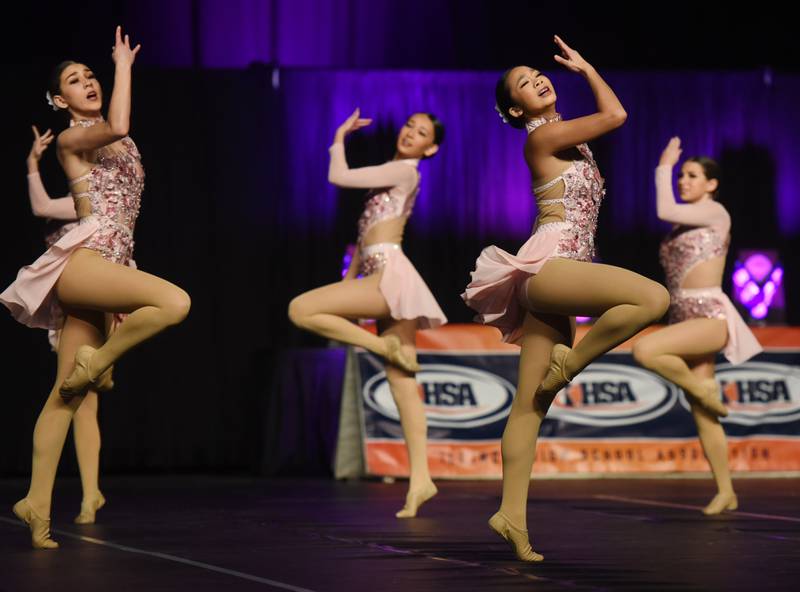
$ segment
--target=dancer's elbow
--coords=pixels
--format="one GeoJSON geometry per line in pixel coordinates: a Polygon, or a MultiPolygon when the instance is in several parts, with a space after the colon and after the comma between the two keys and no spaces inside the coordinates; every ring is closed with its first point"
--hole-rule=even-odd
{"type": "Polygon", "coordinates": [[[624,108],[621,106],[609,112],[609,118],[611,125],[615,128],[621,127],[627,119],[627,113],[624,108]]]}
{"type": "Polygon", "coordinates": [[[118,140],[123,138],[127,136],[129,132],[130,122],[127,119],[123,120],[109,120],[109,129],[112,135],[116,137],[118,140]]]}

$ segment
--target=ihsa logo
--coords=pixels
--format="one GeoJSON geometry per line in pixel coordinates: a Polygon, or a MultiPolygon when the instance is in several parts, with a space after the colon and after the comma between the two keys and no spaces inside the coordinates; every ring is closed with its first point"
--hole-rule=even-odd
{"type": "MultiPolygon", "coordinates": [[[[505,419],[509,412],[515,389],[511,383],[493,373],[478,369],[444,364],[423,365],[417,377],[419,395],[424,404],[429,427],[463,428],[481,426],[505,419]]],[[[399,415],[384,371],[366,381],[363,387],[363,396],[367,405],[385,417],[399,421],[399,415]]]]}
{"type": "Polygon", "coordinates": [[[677,396],[676,389],[653,374],[635,367],[617,364],[594,363],[584,370],[564,389],[556,397],[548,414],[548,418],[584,425],[603,427],[635,424],[653,419],[665,413],[672,407],[677,396]]]}

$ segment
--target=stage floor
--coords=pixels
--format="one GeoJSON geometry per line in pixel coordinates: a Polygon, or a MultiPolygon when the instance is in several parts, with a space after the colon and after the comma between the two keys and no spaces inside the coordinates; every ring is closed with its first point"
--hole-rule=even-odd
{"type": "Polygon", "coordinates": [[[529,565],[514,560],[507,546],[486,528],[486,520],[498,506],[500,486],[498,482],[439,482],[440,494],[413,520],[398,521],[392,514],[402,505],[406,484],[293,479],[259,480],[240,477],[114,477],[103,480],[108,506],[99,513],[97,525],[77,526],[70,521],[78,510],[80,491],[77,479],[57,483],[53,530],[62,547],[55,551],[30,550],[28,534],[8,510],[28,485],[23,480],[0,480],[0,591],[39,591],[219,591],[223,590],[406,591],[595,590],[674,591],[795,590],[800,576],[800,479],[737,479],[740,511],[708,519],[698,511],[714,493],[709,480],[556,480],[532,482],[528,521],[535,549],[546,556],[543,564],[529,565]]]}

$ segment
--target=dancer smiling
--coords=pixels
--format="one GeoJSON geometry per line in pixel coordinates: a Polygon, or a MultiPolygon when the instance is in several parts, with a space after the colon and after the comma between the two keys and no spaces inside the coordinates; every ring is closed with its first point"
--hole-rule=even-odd
{"type": "Polygon", "coordinates": [[[497,111],[513,127],[527,131],[523,156],[534,180],[533,189],[539,210],[532,235],[515,256],[491,245],[482,251],[464,295],[465,302],[479,313],[477,320],[501,329],[503,340],[521,345],[518,386],[502,440],[503,476],[503,495],[500,509],[489,521],[490,528],[510,543],[517,557],[524,561],[541,561],[544,557],[531,549],[526,526],[527,495],[540,426],[557,392],[592,361],[663,316],[670,299],[664,287],[640,275],[618,267],[593,263],[594,235],[605,184],[586,142],[619,128],[628,117],[621,103],[597,71],[577,52],[556,36],[554,40],[562,52],[555,60],[586,79],[595,97],[598,112],[571,120],[563,120],[556,110],[556,93],[552,81],[540,71],[523,65],[506,71],[496,85],[497,111]],[[594,326],[573,349],[574,316],[597,316],[594,326]]]}
{"type": "Polygon", "coordinates": [[[687,394],[702,446],[719,492],[703,510],[704,514],[718,514],[725,510],[735,510],[739,504],[733,489],[728,462],[728,449],[724,431],[717,416],[727,416],[727,411],[720,399],[719,386],[714,378],[714,359],[721,350],[731,363],[738,364],[763,350],[721,288],[722,277],[730,239],[731,220],[727,210],[715,199],[719,189],[720,169],[716,162],[706,157],[689,158],[683,163],[678,183],[683,204],[676,203],[672,188],[672,170],[680,158],[681,150],[680,138],[671,138],[663,153],[655,173],[658,217],[676,225],[660,246],[660,260],[665,271],[672,300],[668,327],[639,339],[633,349],[634,358],[643,366],[681,387],[687,394]]]}
{"type": "Polygon", "coordinates": [[[329,181],[337,186],[371,189],[359,225],[358,248],[344,280],[301,294],[290,303],[289,316],[297,326],[331,339],[362,347],[385,358],[387,377],[399,414],[409,456],[410,480],[405,506],[395,515],[399,518],[415,517],[419,507],[436,494],[437,490],[430,476],[427,459],[427,428],[423,404],[419,396],[415,373],[419,368],[416,360],[415,337],[418,328],[436,327],[446,322],[446,318],[423,280],[403,252],[401,245],[405,226],[411,214],[419,188],[420,178],[417,168],[420,159],[432,157],[438,150],[444,136],[444,127],[436,117],[427,113],[415,113],[406,121],[397,138],[395,159],[381,165],[354,169],[349,168],[345,157],[344,140],[347,135],[369,124],[372,120],[361,118],[358,108],[337,130],[330,151],[329,181]],[[379,335],[374,335],[350,321],[358,318],[373,318],[378,321],[379,335]]]}

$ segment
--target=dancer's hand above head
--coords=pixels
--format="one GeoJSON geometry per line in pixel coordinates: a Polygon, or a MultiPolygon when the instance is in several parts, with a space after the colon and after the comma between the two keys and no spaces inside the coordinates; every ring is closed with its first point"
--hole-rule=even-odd
{"type": "Polygon", "coordinates": [[[660,158],[659,165],[668,165],[674,167],[677,163],[682,152],[681,143],[680,138],[676,136],[671,138],[663,152],[660,158]]]}
{"type": "Polygon", "coordinates": [[[337,128],[335,136],[335,142],[342,142],[347,135],[371,124],[373,119],[369,118],[360,118],[360,108],[356,108],[352,114],[337,128]]]}
{"type": "Polygon", "coordinates": [[[593,68],[578,52],[570,47],[557,35],[554,35],[554,41],[561,51],[561,55],[554,55],[554,60],[563,65],[571,71],[582,74],[593,68]]]}
{"type": "Polygon", "coordinates": [[[47,129],[44,134],[40,134],[38,128],[34,125],[32,128],[34,136],[34,140],[28,157],[28,162],[32,161],[38,163],[45,151],[53,140],[54,136],[51,130],[47,129]]]}
{"type": "Polygon", "coordinates": [[[123,65],[132,66],[138,53],[141,48],[141,44],[137,44],[132,50],[130,44],[129,35],[126,34],[123,40],[121,26],[117,26],[115,34],[115,44],[112,49],[112,59],[118,67],[123,65]]]}

